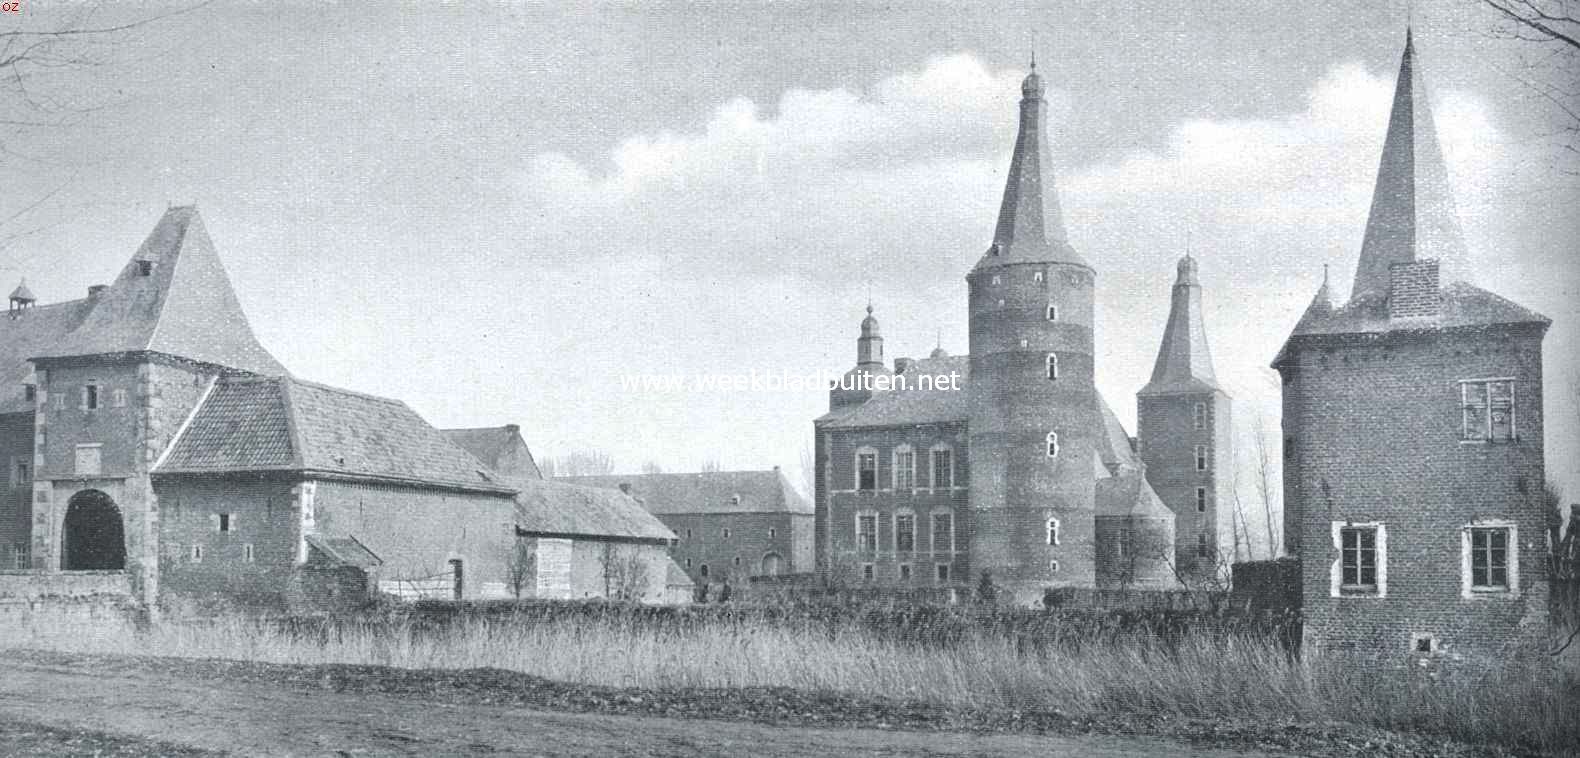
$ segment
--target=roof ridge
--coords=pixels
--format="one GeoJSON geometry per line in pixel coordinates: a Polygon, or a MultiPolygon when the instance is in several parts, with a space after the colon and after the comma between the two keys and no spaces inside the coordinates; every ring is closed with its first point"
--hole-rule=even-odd
{"type": "Polygon", "coordinates": [[[294,384],[350,396],[355,396],[400,406],[410,408],[404,401],[397,399],[357,390],[353,390],[324,383],[302,379],[293,375],[277,377],[294,384]]]}

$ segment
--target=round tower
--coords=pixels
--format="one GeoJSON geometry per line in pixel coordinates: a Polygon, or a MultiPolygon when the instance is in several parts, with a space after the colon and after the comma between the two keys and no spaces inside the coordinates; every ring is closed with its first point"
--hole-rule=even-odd
{"type": "Polygon", "coordinates": [[[969,450],[973,530],[969,541],[972,582],[979,582],[982,572],[990,572],[994,584],[1019,603],[1037,602],[1049,586],[1095,586],[1095,458],[1102,426],[1094,380],[1093,312],[1095,273],[1069,245],[1062,220],[1043,123],[1047,112],[1043,83],[1034,66],[1022,85],[1019,130],[993,243],[967,277],[969,293],[970,387],[973,394],[969,450]]]}

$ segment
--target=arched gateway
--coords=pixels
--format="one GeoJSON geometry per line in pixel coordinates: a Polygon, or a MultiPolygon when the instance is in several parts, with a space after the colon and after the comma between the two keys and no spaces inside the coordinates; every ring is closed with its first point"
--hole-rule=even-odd
{"type": "Polygon", "coordinates": [[[124,570],[126,553],[122,516],[120,510],[108,495],[98,490],[83,490],[69,500],[63,526],[61,567],[65,570],[124,570]]]}

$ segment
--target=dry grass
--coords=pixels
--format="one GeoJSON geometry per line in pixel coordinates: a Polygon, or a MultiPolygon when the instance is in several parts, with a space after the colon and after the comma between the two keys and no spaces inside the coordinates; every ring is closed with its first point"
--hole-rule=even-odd
{"type": "Polygon", "coordinates": [[[406,628],[347,627],[323,640],[282,633],[275,627],[238,618],[201,625],[164,624],[143,633],[114,623],[91,635],[38,627],[22,635],[0,635],[0,645],[87,653],[233,659],[290,664],[352,663],[416,669],[498,668],[574,683],[646,688],[774,686],[879,698],[905,698],[954,708],[1054,710],[1073,716],[1118,713],[1164,714],[1183,717],[1352,722],[1527,750],[1564,753],[1580,745],[1580,691],[1553,671],[1482,672],[1475,676],[1446,676],[1417,671],[1349,668],[1332,661],[1294,661],[1273,642],[1247,636],[1203,633],[1167,647],[1137,636],[1074,650],[1057,648],[1027,652],[1004,640],[977,635],[949,648],[881,640],[859,629],[835,630],[787,625],[717,625],[665,630],[600,620],[563,620],[534,624],[462,622],[442,634],[406,628]]]}

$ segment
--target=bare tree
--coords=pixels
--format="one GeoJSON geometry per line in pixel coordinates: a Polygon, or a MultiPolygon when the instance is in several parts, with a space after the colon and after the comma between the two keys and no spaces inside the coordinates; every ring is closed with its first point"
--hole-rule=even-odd
{"type": "Polygon", "coordinates": [[[802,493],[805,498],[810,501],[816,497],[816,475],[815,456],[811,446],[803,444],[799,454],[802,484],[802,493]]]}
{"type": "Polygon", "coordinates": [[[594,449],[586,449],[572,452],[563,456],[555,457],[546,456],[538,462],[540,470],[546,478],[576,476],[591,476],[613,474],[615,469],[613,458],[606,452],[594,449]]]}
{"type": "MultiPolygon", "coordinates": [[[[1580,0],[1479,0],[1480,4],[1492,10],[1496,19],[1491,31],[1492,36],[1528,43],[1530,53],[1522,63],[1523,72],[1506,72],[1555,109],[1562,122],[1557,135],[1561,149],[1580,156],[1580,0]]],[[[1580,174],[1580,170],[1564,169],[1565,173],[1580,174]]]]}
{"type": "MultiPolygon", "coordinates": [[[[1279,479],[1282,471],[1275,469],[1275,463],[1268,438],[1263,415],[1259,413],[1254,417],[1253,426],[1255,463],[1254,482],[1261,503],[1267,538],[1267,558],[1276,558],[1280,551],[1280,536],[1279,519],[1275,518],[1274,498],[1281,496],[1279,479]]],[[[1281,505],[1277,510],[1282,513],[1281,505]]]]}
{"type": "Polygon", "coordinates": [[[537,556],[530,541],[517,537],[510,548],[510,553],[507,565],[507,581],[516,599],[520,599],[527,590],[536,587],[537,556]]]}
{"type": "Polygon", "coordinates": [[[720,461],[716,458],[705,460],[701,463],[699,470],[704,473],[715,473],[721,471],[722,467],[720,461]]]}
{"type": "Polygon", "coordinates": [[[605,597],[612,600],[628,602],[640,601],[646,593],[649,582],[649,574],[646,563],[642,558],[640,550],[634,546],[604,543],[601,559],[605,588],[605,597]]]}
{"type": "Polygon", "coordinates": [[[641,472],[644,474],[659,474],[663,473],[662,467],[656,461],[650,460],[642,463],[641,472]]]}

